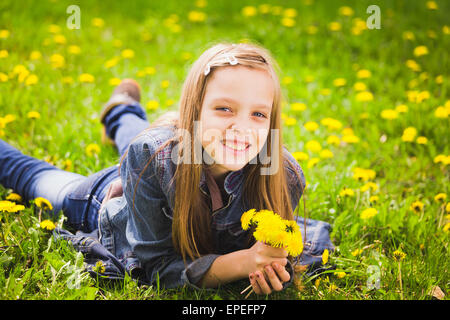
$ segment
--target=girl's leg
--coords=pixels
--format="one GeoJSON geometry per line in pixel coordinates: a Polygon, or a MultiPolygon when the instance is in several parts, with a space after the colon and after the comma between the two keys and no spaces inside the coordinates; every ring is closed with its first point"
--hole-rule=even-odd
{"type": "Polygon", "coordinates": [[[0,184],[7,188],[13,189],[17,193],[21,195],[26,201],[41,197],[49,200],[53,207],[53,212],[57,214],[63,209],[64,200],[68,192],[86,179],[86,177],[75,173],[64,171],[48,163],[23,154],[18,150],[0,139],[0,184]]]}
{"type": "Polygon", "coordinates": [[[121,156],[124,154],[127,149],[129,144],[139,133],[148,128],[150,124],[147,120],[146,114],[143,108],[138,102],[127,104],[122,104],[114,107],[104,118],[104,123],[107,135],[114,141],[121,156]]]}

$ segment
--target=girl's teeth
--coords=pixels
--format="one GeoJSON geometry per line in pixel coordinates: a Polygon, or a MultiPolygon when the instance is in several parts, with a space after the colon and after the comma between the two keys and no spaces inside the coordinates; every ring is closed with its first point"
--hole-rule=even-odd
{"type": "Polygon", "coordinates": [[[225,143],[226,146],[232,149],[236,150],[241,151],[246,149],[246,146],[240,146],[230,143],[226,142],[228,143],[225,143]]]}

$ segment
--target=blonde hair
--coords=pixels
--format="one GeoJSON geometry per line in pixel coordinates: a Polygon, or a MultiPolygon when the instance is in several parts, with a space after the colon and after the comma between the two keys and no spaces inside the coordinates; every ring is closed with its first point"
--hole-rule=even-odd
{"type": "MultiPolygon", "coordinates": [[[[230,65],[227,61],[223,59],[223,54],[231,54],[236,58],[240,66],[261,69],[267,71],[273,80],[274,90],[274,97],[270,119],[270,129],[280,130],[276,137],[280,140],[273,144],[279,147],[273,151],[272,144],[272,130],[270,130],[267,139],[267,156],[271,157],[271,151],[277,152],[280,160],[278,164],[282,169],[271,175],[260,175],[261,168],[269,165],[260,163],[254,164],[248,163],[243,188],[243,197],[250,208],[271,210],[277,213],[284,219],[293,219],[293,213],[284,164],[282,136],[281,117],[281,107],[282,95],[279,79],[277,75],[278,66],[268,51],[257,44],[247,43],[232,44],[228,43],[218,43],[205,51],[193,64],[185,80],[179,103],[179,111],[166,113],[154,121],[147,130],[159,126],[173,125],[177,128],[184,129],[163,144],[158,151],[162,149],[172,142],[184,142],[192,144],[184,147],[194,150],[194,139],[188,139],[184,134],[188,134],[194,138],[194,121],[200,120],[201,109],[207,85],[215,70],[230,65]],[[209,66],[210,70],[208,75],[204,70],[209,66]]],[[[211,216],[207,198],[203,195],[199,188],[203,164],[197,164],[192,153],[190,164],[178,163],[172,181],[176,180],[175,197],[172,230],[172,239],[174,247],[182,256],[185,261],[187,256],[194,259],[204,254],[213,253],[211,229],[211,216]],[[193,192],[184,192],[191,189],[193,192]]],[[[298,177],[298,181],[302,181],[293,164],[287,161],[298,177]]],[[[300,192],[305,188],[302,184],[300,192]]],[[[157,152],[149,161],[148,165],[157,152]]]]}

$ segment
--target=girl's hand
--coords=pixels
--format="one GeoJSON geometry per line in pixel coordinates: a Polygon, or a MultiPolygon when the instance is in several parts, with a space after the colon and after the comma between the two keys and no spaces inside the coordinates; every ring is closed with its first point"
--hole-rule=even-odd
{"type": "Polygon", "coordinates": [[[290,281],[290,274],[286,271],[287,259],[288,255],[287,251],[282,248],[275,248],[258,241],[248,250],[246,265],[247,263],[247,275],[249,276],[251,285],[256,294],[270,294],[272,290],[279,291],[283,288],[282,282],[290,281]]]}
{"type": "Polygon", "coordinates": [[[257,271],[264,273],[265,271],[265,266],[270,265],[275,262],[283,267],[287,265],[287,259],[288,255],[287,251],[282,248],[275,248],[271,246],[265,244],[259,241],[257,241],[251,248],[247,249],[247,252],[245,256],[247,258],[244,262],[244,277],[248,275],[257,271]]]}
{"type": "Polygon", "coordinates": [[[282,283],[289,281],[290,275],[283,266],[275,262],[270,265],[266,265],[264,269],[265,271],[264,273],[257,271],[250,273],[249,277],[253,290],[257,294],[270,294],[273,290],[278,291],[282,291],[283,287],[282,283]]]}

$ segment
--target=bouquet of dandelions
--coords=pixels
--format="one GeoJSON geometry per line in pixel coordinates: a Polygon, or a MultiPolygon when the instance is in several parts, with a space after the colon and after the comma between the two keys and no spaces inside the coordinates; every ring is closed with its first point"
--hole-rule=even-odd
{"type": "MultiPolygon", "coordinates": [[[[267,245],[279,248],[284,248],[290,256],[294,257],[298,256],[302,253],[303,249],[302,235],[296,221],[283,219],[277,214],[269,210],[264,210],[256,211],[256,209],[252,209],[243,213],[241,217],[241,225],[243,230],[248,230],[250,227],[255,226],[253,236],[256,241],[260,241],[267,245]]],[[[252,285],[243,290],[241,293],[245,293],[252,285]]]]}

